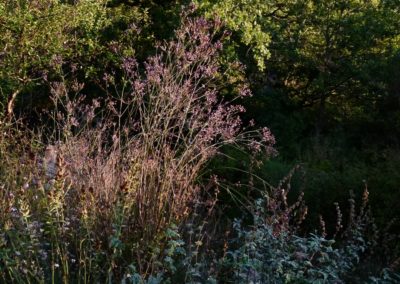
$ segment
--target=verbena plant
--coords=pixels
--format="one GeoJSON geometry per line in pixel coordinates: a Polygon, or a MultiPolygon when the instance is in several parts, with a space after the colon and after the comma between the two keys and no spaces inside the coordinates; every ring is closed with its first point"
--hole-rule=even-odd
{"type": "MultiPolygon", "coordinates": [[[[245,131],[239,116],[245,109],[218,96],[219,72],[218,54],[222,47],[220,38],[225,36],[218,21],[209,21],[202,18],[190,19],[184,15],[182,26],[176,32],[176,39],[160,44],[155,55],[149,58],[142,67],[132,58],[125,58],[122,89],[110,93],[107,99],[85,103],[80,91],[83,85],[65,80],[51,83],[54,106],[52,135],[34,137],[32,142],[22,136],[22,146],[11,137],[3,136],[1,156],[9,157],[1,163],[2,208],[1,270],[0,278],[8,282],[64,282],[92,283],[106,280],[110,282],[120,281],[133,266],[144,278],[167,269],[162,262],[168,242],[168,228],[174,223],[180,224],[190,215],[194,206],[204,195],[205,187],[198,181],[209,160],[218,155],[223,145],[244,146],[271,154],[274,140],[268,129],[257,131],[245,131]]],[[[106,75],[104,79],[109,87],[118,80],[117,76],[106,75]]],[[[238,97],[249,95],[249,91],[244,87],[238,90],[238,97]]]]}

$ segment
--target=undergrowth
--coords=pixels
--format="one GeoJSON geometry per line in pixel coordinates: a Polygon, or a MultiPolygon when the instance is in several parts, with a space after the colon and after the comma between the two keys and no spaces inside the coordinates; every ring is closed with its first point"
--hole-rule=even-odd
{"type": "MultiPolygon", "coordinates": [[[[365,253],[370,252],[377,238],[369,230],[373,223],[367,207],[367,192],[357,215],[353,205],[346,231],[342,229],[342,216],[338,205],[337,233],[343,234],[336,247],[334,238],[328,238],[323,225],[320,233],[302,234],[300,228],[307,214],[307,208],[301,196],[292,206],[287,201],[289,176],[276,188],[272,187],[254,202],[244,202],[244,213],[253,221],[237,220],[231,224],[223,215],[218,204],[219,191],[223,189],[218,177],[204,178],[204,173],[210,161],[223,155],[222,147],[228,145],[249,153],[254,161],[274,154],[274,138],[268,128],[258,129],[243,126],[239,115],[246,110],[235,101],[251,94],[245,84],[239,84],[234,92],[238,95],[228,101],[219,94],[222,74],[219,58],[223,38],[229,35],[222,30],[222,23],[201,18],[192,19],[183,14],[183,22],[172,41],[160,43],[155,54],[142,64],[131,58],[124,58],[123,74],[105,74],[104,81],[107,97],[90,101],[81,93],[82,85],[75,81],[69,83],[62,75],[58,81],[49,82],[54,105],[53,111],[43,116],[51,121],[29,132],[22,122],[3,118],[0,122],[0,273],[1,281],[7,283],[272,283],[324,282],[339,283],[349,279],[365,253]]],[[[369,281],[398,281],[394,265],[369,281]]]]}

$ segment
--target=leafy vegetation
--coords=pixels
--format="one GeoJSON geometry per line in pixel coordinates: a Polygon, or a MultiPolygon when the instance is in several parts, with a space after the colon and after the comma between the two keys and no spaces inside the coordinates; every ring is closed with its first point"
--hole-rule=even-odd
{"type": "Polygon", "coordinates": [[[400,3],[396,0],[229,1],[198,0],[193,3],[186,1],[57,0],[21,1],[0,1],[0,282],[9,283],[393,283],[400,282],[399,211],[399,115],[400,3]]]}

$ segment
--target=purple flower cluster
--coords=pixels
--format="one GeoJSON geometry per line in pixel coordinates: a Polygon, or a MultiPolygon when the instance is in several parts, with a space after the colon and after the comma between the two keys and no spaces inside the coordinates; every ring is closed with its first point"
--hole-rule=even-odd
{"type": "MultiPolygon", "coordinates": [[[[157,47],[157,53],[146,61],[144,65],[144,73],[142,77],[139,71],[140,66],[135,58],[125,58],[123,67],[131,82],[132,100],[139,110],[140,115],[139,120],[145,132],[151,130],[152,133],[158,133],[162,140],[173,149],[180,149],[179,153],[182,153],[182,147],[194,148],[206,158],[222,144],[244,142],[242,122],[239,115],[246,110],[241,106],[224,101],[218,94],[218,78],[220,70],[219,55],[222,48],[222,40],[228,33],[221,32],[222,24],[219,20],[210,21],[203,18],[192,18],[185,17],[181,26],[176,32],[176,39],[168,42],[159,43],[157,47]]],[[[272,147],[275,142],[274,138],[268,128],[265,128],[256,135],[262,139],[244,139],[257,153],[262,149],[267,149],[267,154],[273,154],[272,147]]],[[[251,91],[247,85],[243,84],[239,89],[237,98],[251,96],[251,91]]]]}

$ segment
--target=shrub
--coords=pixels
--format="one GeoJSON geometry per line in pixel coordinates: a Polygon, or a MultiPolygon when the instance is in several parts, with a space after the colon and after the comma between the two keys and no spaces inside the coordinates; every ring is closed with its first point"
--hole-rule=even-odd
{"type": "MultiPolygon", "coordinates": [[[[222,260],[222,276],[235,283],[345,283],[355,281],[394,283],[398,280],[400,275],[395,273],[395,269],[384,268],[380,276],[372,277],[371,274],[377,271],[370,271],[363,278],[359,278],[362,267],[368,254],[372,253],[378,237],[367,204],[369,191],[365,190],[362,203],[357,215],[353,196],[350,200],[350,213],[347,227],[342,229],[343,216],[337,203],[337,218],[336,231],[331,238],[327,238],[324,221],[321,216],[321,234],[312,234],[301,236],[298,225],[298,216],[304,216],[304,206],[299,206],[302,201],[301,197],[293,206],[288,206],[286,202],[287,189],[285,192],[281,185],[272,190],[272,194],[265,198],[257,200],[254,206],[253,221],[250,226],[243,225],[241,220],[236,220],[233,225],[235,234],[231,241],[230,248],[222,260]],[[337,237],[340,231],[342,238],[337,237]]],[[[300,217],[301,221],[305,217],[300,217]]]]}

